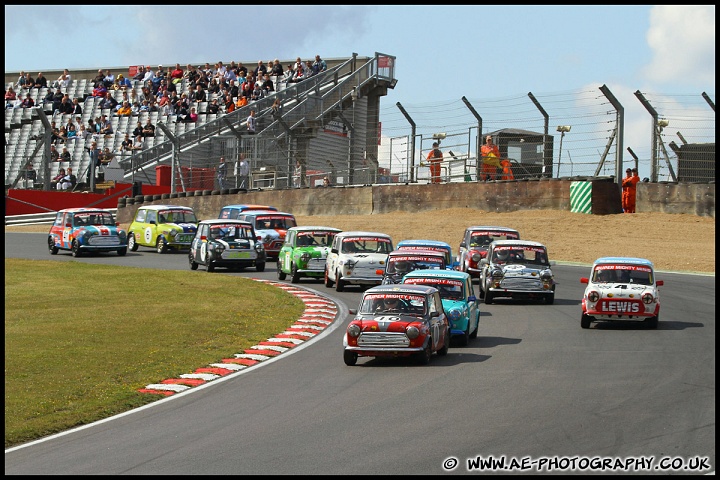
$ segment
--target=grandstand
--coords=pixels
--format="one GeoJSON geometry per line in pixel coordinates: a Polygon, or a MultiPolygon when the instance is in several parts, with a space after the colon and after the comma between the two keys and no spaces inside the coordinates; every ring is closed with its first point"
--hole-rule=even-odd
{"type": "MultiPolygon", "coordinates": [[[[39,175],[33,186],[48,189],[50,180],[61,168],[73,167],[81,184],[86,177],[91,159],[87,151],[92,140],[79,138],[66,144],[72,158],[70,164],[50,161],[50,121],[64,126],[70,118],[80,117],[82,125],[104,114],[112,121],[113,134],[96,138],[99,149],[109,148],[118,160],[125,181],[156,185],[169,182],[175,192],[207,185],[207,175],[212,175],[220,156],[225,156],[231,168],[242,153],[251,165],[253,188],[283,188],[289,186],[296,159],[303,165],[303,185],[314,186],[326,175],[335,184],[360,184],[373,183],[377,174],[377,147],[380,98],[398,82],[394,77],[394,57],[377,53],[372,57],[359,57],[355,54],[348,58],[328,60],[328,70],[297,83],[284,83],[281,78],[271,77],[277,89],[267,96],[229,113],[208,114],[208,104],[219,95],[210,93],[206,102],[192,103],[199,115],[196,123],[178,122],[176,115],[166,115],[158,111],[140,112],[131,116],[116,116],[112,110],[101,108],[99,97],[92,96],[94,70],[70,72],[73,79],[65,93],[81,101],[82,115],[53,114],[51,104],[42,104],[48,88],[17,91],[19,99],[30,93],[36,104],[33,108],[5,108],[5,188],[21,186],[26,165],[30,162],[39,175]],[[155,137],[147,137],[142,152],[120,153],[119,147],[126,134],[131,134],[138,121],[144,125],[148,119],[156,126],[155,137]],[[257,120],[256,135],[247,134],[246,123],[250,110],[254,110],[257,120]]],[[[111,72],[129,77],[136,67],[111,68],[111,72]]],[[[15,84],[18,73],[6,73],[6,88],[15,84]]],[[[190,84],[184,79],[177,87],[178,94],[188,93],[190,84]]],[[[133,79],[132,89],[136,95],[141,95],[142,83],[133,79]]],[[[122,101],[122,90],[110,90],[115,100],[122,101]]],[[[53,81],[61,72],[45,71],[48,79],[53,81]]],[[[230,185],[235,185],[234,175],[230,175],[230,185]]]]}

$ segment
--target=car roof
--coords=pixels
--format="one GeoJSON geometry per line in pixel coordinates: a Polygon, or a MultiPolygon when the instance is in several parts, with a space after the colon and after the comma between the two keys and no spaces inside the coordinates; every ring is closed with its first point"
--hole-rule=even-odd
{"type": "Polygon", "coordinates": [[[420,246],[424,245],[440,247],[453,248],[446,242],[436,240],[416,239],[410,240],[404,240],[399,242],[397,245],[398,249],[403,246],[420,246]]]}
{"type": "Polygon", "coordinates": [[[466,228],[466,232],[469,231],[498,231],[507,232],[518,233],[518,230],[506,227],[498,226],[471,226],[466,228]]]}
{"type": "Polygon", "coordinates": [[[156,210],[167,210],[165,209],[179,210],[194,211],[191,207],[175,205],[165,204],[167,205],[144,205],[139,207],[139,209],[156,210]]]}
{"type": "Polygon", "coordinates": [[[389,257],[402,256],[419,256],[417,257],[426,256],[434,256],[438,257],[445,258],[445,253],[437,250],[423,249],[407,249],[405,250],[397,249],[388,253],[389,257]]]}
{"type": "Polygon", "coordinates": [[[297,227],[292,227],[287,230],[289,231],[315,231],[319,230],[335,232],[341,232],[342,230],[333,227],[323,226],[295,226],[297,227]]]}
{"type": "Polygon", "coordinates": [[[211,225],[219,224],[223,225],[228,224],[234,224],[246,226],[251,226],[252,228],[252,223],[243,220],[233,219],[208,219],[200,221],[198,225],[206,224],[211,225]]]}
{"type": "Polygon", "coordinates": [[[343,231],[336,236],[344,237],[351,236],[355,236],[382,237],[390,239],[390,235],[383,233],[379,232],[361,231],[343,231]]]}
{"type": "Polygon", "coordinates": [[[58,213],[64,213],[68,212],[70,213],[85,212],[89,212],[114,213],[108,209],[98,208],[75,207],[73,208],[69,208],[58,210],[58,213]]]}
{"type": "Polygon", "coordinates": [[[433,293],[438,290],[434,287],[423,285],[401,284],[393,284],[391,285],[382,285],[371,287],[364,292],[363,296],[374,294],[391,293],[396,294],[400,293],[415,294],[420,294],[425,295],[433,293]]]}
{"type": "Polygon", "coordinates": [[[276,210],[247,210],[247,211],[240,212],[244,215],[249,216],[272,215],[281,215],[295,217],[292,213],[285,212],[281,212],[276,210]]]}
{"type": "Polygon", "coordinates": [[[238,209],[242,211],[255,210],[270,210],[275,211],[279,210],[276,207],[268,205],[250,204],[233,204],[229,205],[223,206],[221,210],[226,209],[238,209]]]}
{"type": "Polygon", "coordinates": [[[518,239],[511,239],[507,240],[496,240],[491,243],[491,245],[500,246],[509,246],[516,245],[520,246],[521,245],[539,247],[545,247],[545,245],[539,242],[535,241],[526,240],[518,239]]]}
{"type": "Polygon", "coordinates": [[[642,258],[632,257],[602,257],[594,260],[593,266],[597,265],[612,264],[624,264],[641,265],[653,268],[653,264],[650,260],[642,258]]]}
{"type": "Polygon", "coordinates": [[[470,273],[452,270],[449,270],[419,269],[421,270],[415,270],[406,274],[403,278],[448,278],[455,279],[464,281],[470,277],[470,273]]]}

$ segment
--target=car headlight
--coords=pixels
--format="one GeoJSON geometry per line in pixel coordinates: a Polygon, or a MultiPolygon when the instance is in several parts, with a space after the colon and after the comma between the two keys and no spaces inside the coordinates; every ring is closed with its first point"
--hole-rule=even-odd
{"type": "Polygon", "coordinates": [[[258,252],[262,252],[264,249],[264,247],[262,243],[260,242],[255,242],[254,245],[255,250],[258,252]]]}
{"type": "Polygon", "coordinates": [[[170,229],[169,231],[163,232],[163,233],[171,238],[173,238],[180,232],[176,229],[170,229]]]}
{"type": "Polygon", "coordinates": [[[307,252],[303,252],[300,256],[299,258],[304,262],[308,262],[311,258],[311,255],[307,252]]]}
{"type": "Polygon", "coordinates": [[[540,277],[544,280],[551,280],[553,277],[551,270],[543,270],[540,275],[540,277]]]}
{"type": "Polygon", "coordinates": [[[600,295],[598,291],[593,290],[589,292],[588,291],[587,297],[589,301],[594,303],[598,301],[600,297],[600,295]]]}
{"type": "Polygon", "coordinates": [[[361,330],[359,325],[353,323],[348,326],[347,331],[348,335],[353,338],[357,338],[360,334],[361,330]]]}
{"type": "Polygon", "coordinates": [[[119,230],[117,234],[120,239],[125,239],[127,236],[127,232],[123,230],[119,230]]]}
{"type": "Polygon", "coordinates": [[[411,326],[407,327],[406,332],[407,337],[411,340],[415,339],[416,338],[420,335],[420,333],[419,329],[415,326],[411,325],[411,326]]]}
{"type": "Polygon", "coordinates": [[[354,268],[355,264],[356,266],[357,260],[355,259],[350,258],[339,262],[340,265],[343,265],[349,268],[354,268]]]}
{"type": "Polygon", "coordinates": [[[498,280],[503,278],[504,276],[502,269],[496,268],[498,269],[494,269],[491,273],[491,275],[494,280],[498,280]]]}
{"type": "Polygon", "coordinates": [[[644,304],[650,304],[654,302],[654,296],[649,292],[645,292],[642,296],[642,300],[644,304]]]}
{"type": "Polygon", "coordinates": [[[481,254],[477,252],[473,252],[470,258],[475,263],[479,262],[482,258],[481,254]]]}
{"type": "Polygon", "coordinates": [[[461,318],[462,314],[461,310],[457,308],[454,308],[448,312],[448,315],[451,320],[455,321],[461,318]]]}

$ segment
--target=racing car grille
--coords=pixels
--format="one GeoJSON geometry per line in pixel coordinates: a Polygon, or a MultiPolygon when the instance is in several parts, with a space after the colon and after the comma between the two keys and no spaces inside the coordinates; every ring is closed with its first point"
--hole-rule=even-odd
{"type": "Polygon", "coordinates": [[[182,233],[184,234],[177,234],[174,240],[175,243],[191,243],[192,240],[195,234],[193,233],[186,233],[188,234],[182,233]]]}
{"type": "Polygon", "coordinates": [[[367,278],[371,279],[376,277],[378,280],[382,280],[382,275],[378,275],[376,272],[378,268],[382,268],[382,265],[374,264],[356,264],[352,271],[351,277],[367,278]]]}
{"type": "Polygon", "coordinates": [[[104,236],[91,236],[88,241],[88,245],[93,246],[100,246],[119,245],[120,243],[118,237],[114,236],[110,237],[104,236]]]}
{"type": "Polygon", "coordinates": [[[323,271],[325,267],[326,261],[326,259],[322,258],[313,258],[309,260],[307,265],[307,269],[312,270],[316,270],[323,271]]]}
{"type": "Polygon", "coordinates": [[[501,288],[513,290],[528,290],[532,291],[539,290],[543,290],[542,283],[538,277],[532,278],[523,277],[513,278],[506,278],[501,282],[501,288]]]}
{"type": "Polygon", "coordinates": [[[410,343],[408,338],[404,333],[394,332],[362,332],[357,341],[359,347],[408,347],[410,343]]]}

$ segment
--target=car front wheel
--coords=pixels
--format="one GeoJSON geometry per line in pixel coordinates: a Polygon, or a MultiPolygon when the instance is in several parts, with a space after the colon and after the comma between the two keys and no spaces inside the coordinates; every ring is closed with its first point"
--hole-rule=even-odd
{"type": "Polygon", "coordinates": [[[418,361],[420,365],[425,365],[429,364],[432,354],[432,345],[433,339],[429,337],[427,341],[427,345],[422,352],[418,353],[418,361]]]}
{"type": "Polygon", "coordinates": [[[120,256],[125,256],[127,252],[127,248],[122,248],[117,250],[117,254],[120,256]]]}
{"type": "Polygon", "coordinates": [[[356,353],[352,351],[345,350],[343,353],[343,357],[344,363],[348,366],[352,366],[356,365],[358,357],[357,353],[356,353]]]}
{"type": "Polygon", "coordinates": [[[581,328],[586,329],[590,328],[591,322],[591,318],[587,315],[583,314],[581,317],[581,328]]]}
{"type": "Polygon", "coordinates": [[[163,254],[167,252],[167,244],[163,237],[158,237],[156,243],[156,249],[157,253],[163,254]]]}
{"type": "Polygon", "coordinates": [[[329,277],[328,271],[326,268],[324,276],[324,282],[326,287],[330,288],[332,287],[334,283],[329,277]]]}
{"type": "Polygon", "coordinates": [[[338,270],[336,273],[336,283],[335,288],[337,292],[342,292],[344,289],[345,282],[341,279],[340,273],[338,270]]]}
{"type": "Polygon", "coordinates": [[[78,257],[81,255],[80,251],[80,247],[78,241],[73,239],[71,249],[73,258],[74,257],[78,257]]]}
{"type": "Polygon", "coordinates": [[[194,261],[194,257],[192,253],[189,253],[188,257],[191,270],[197,270],[198,268],[198,263],[194,261]]]}
{"type": "Polygon", "coordinates": [[[650,329],[656,329],[658,328],[659,320],[659,316],[655,316],[649,318],[644,321],[645,325],[650,329]]]}
{"type": "Polygon", "coordinates": [[[264,272],[266,265],[266,263],[264,262],[260,262],[256,263],[256,271],[259,272],[264,272]]]}
{"type": "Polygon", "coordinates": [[[291,267],[291,275],[292,273],[291,283],[298,283],[300,278],[300,273],[298,272],[296,264],[293,263],[291,267]]]}
{"type": "Polygon", "coordinates": [[[48,239],[48,245],[51,255],[55,255],[57,254],[59,250],[56,246],[52,238],[50,236],[48,239]]]}
{"type": "Polygon", "coordinates": [[[451,338],[449,328],[447,328],[445,333],[444,344],[442,348],[437,352],[439,356],[443,356],[447,355],[451,338]]]}
{"type": "Polygon", "coordinates": [[[277,276],[278,280],[285,280],[287,275],[286,274],[282,269],[282,262],[278,260],[277,265],[277,276]]]}
{"type": "Polygon", "coordinates": [[[128,237],[128,248],[133,252],[137,251],[138,247],[137,243],[136,242],[135,236],[132,232],[128,237]]]}

